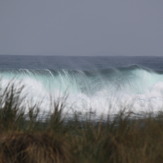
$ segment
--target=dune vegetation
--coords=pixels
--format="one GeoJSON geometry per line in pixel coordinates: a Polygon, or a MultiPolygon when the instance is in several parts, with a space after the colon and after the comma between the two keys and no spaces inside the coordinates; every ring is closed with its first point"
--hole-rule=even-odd
{"type": "Polygon", "coordinates": [[[39,118],[39,106],[34,106],[29,108],[27,113],[21,104],[25,97],[24,98],[20,97],[20,93],[23,88],[17,89],[11,84],[1,93],[0,100],[0,163],[162,163],[163,157],[163,112],[153,113],[147,113],[143,116],[138,116],[131,112],[126,113],[123,108],[119,113],[113,116],[108,115],[108,118],[104,120],[102,118],[97,120],[92,120],[91,116],[93,116],[91,112],[83,119],[76,113],[69,119],[65,119],[62,115],[64,107],[64,101],[55,102],[55,98],[51,109],[53,112],[46,116],[43,120],[39,118]]]}

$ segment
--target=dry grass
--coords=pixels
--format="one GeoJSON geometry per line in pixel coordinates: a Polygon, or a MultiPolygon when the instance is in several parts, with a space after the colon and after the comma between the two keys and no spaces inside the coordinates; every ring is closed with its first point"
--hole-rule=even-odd
{"type": "Polygon", "coordinates": [[[35,133],[31,134],[23,133],[9,133],[11,134],[6,134],[0,139],[1,147],[1,162],[8,163],[52,163],[56,162],[57,163],[61,163],[65,162],[66,163],[70,162],[70,157],[68,146],[64,140],[61,139],[63,138],[58,138],[53,135],[45,133],[35,133]]]}
{"type": "MultiPolygon", "coordinates": [[[[20,99],[20,94],[21,90],[16,91],[12,85],[2,94],[0,102],[0,163],[53,163],[120,163],[162,163],[163,157],[163,113],[158,111],[158,115],[147,114],[142,118],[134,118],[133,113],[124,114],[121,112],[113,118],[104,121],[80,120],[77,114],[74,114],[74,118],[68,120],[63,119],[62,114],[64,103],[57,104],[53,105],[53,112],[43,121],[37,118],[38,114],[35,107],[29,109],[29,112],[25,114],[24,109],[20,106],[22,99],[20,99]]],[[[37,110],[39,110],[38,106],[37,110]]]]}

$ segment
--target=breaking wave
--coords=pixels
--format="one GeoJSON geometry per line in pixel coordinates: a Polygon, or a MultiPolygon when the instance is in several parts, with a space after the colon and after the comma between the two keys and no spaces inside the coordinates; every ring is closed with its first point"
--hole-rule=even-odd
{"type": "Polygon", "coordinates": [[[136,112],[146,112],[151,111],[150,108],[152,108],[154,112],[161,109],[163,105],[163,74],[137,65],[126,67],[97,70],[69,70],[61,69],[63,70],[43,69],[8,69],[0,70],[1,88],[2,90],[7,86],[9,82],[13,81],[15,85],[20,85],[20,83],[25,86],[22,93],[28,97],[24,100],[24,104],[32,104],[41,102],[41,107],[43,111],[49,111],[50,100],[50,96],[54,97],[54,99],[57,99],[66,95],[67,95],[66,106],[65,108],[66,112],[70,112],[75,111],[83,113],[87,112],[91,110],[97,115],[105,114],[110,113],[117,113],[121,109],[125,108],[129,108],[136,112]]]}

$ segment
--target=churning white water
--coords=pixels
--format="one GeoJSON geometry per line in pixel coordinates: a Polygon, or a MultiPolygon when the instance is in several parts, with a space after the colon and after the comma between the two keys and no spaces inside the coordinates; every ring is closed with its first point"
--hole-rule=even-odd
{"type": "Polygon", "coordinates": [[[0,73],[1,85],[2,90],[12,81],[17,88],[21,85],[24,85],[24,89],[22,91],[21,96],[27,96],[22,102],[22,104],[28,106],[33,105],[39,103],[40,107],[43,112],[49,112],[52,97],[55,100],[62,100],[66,95],[65,108],[64,112],[70,114],[74,112],[86,113],[87,112],[94,112],[97,116],[116,113],[122,109],[131,110],[134,112],[143,112],[156,111],[160,110],[163,106],[163,74],[160,74],[153,71],[144,69],[139,67],[134,68],[120,69],[112,69],[85,71],[61,70],[55,71],[47,69],[42,70],[38,70],[22,69],[11,71],[3,71],[0,73]]]}

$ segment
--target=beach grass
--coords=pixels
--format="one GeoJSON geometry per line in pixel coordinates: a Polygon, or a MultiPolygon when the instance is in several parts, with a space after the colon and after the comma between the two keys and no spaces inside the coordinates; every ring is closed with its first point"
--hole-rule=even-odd
{"type": "Polygon", "coordinates": [[[113,116],[108,115],[107,119],[100,119],[92,120],[91,113],[84,120],[76,113],[69,118],[64,118],[63,114],[63,110],[65,106],[65,101],[54,101],[51,107],[52,112],[42,120],[39,116],[40,109],[38,104],[28,108],[28,113],[22,104],[25,97],[20,96],[23,87],[15,88],[13,84],[9,84],[1,94],[0,99],[0,163],[163,163],[163,113],[162,111],[155,113],[147,113],[143,116],[139,117],[132,112],[126,112],[123,110],[113,116]]]}

